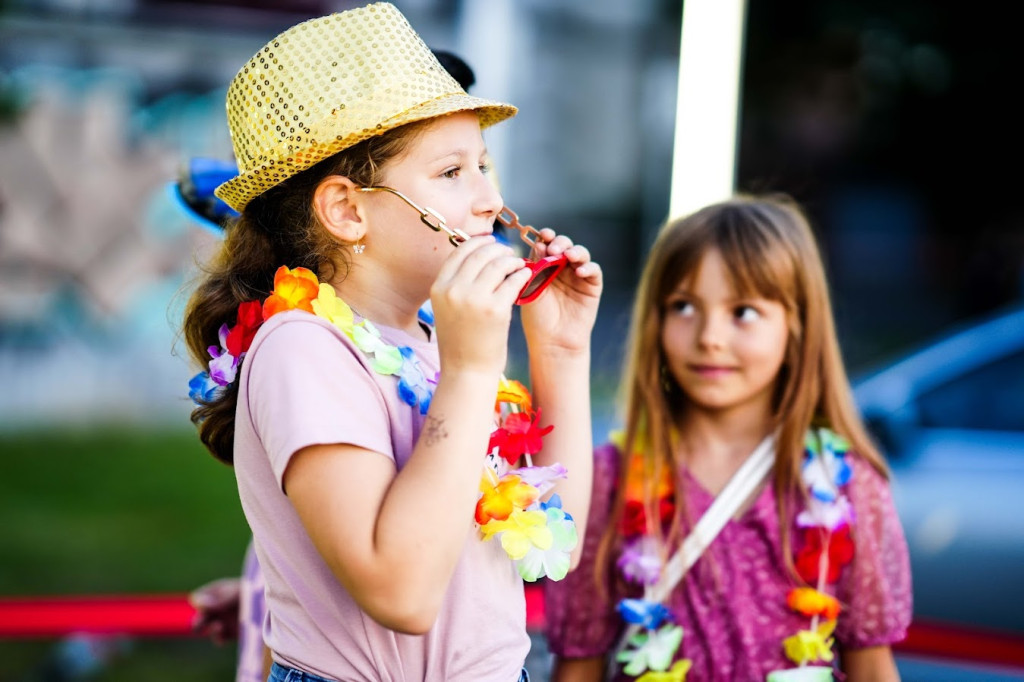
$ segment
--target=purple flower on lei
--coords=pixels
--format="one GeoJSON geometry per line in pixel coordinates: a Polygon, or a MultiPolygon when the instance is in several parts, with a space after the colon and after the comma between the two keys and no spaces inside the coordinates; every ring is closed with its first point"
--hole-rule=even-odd
{"type": "Polygon", "coordinates": [[[796,519],[797,526],[802,528],[815,527],[823,527],[832,532],[845,525],[852,525],[855,521],[854,510],[846,495],[841,495],[829,503],[813,497],[810,498],[805,509],[799,513],[796,519]]]}
{"type": "Polygon", "coordinates": [[[539,466],[521,467],[515,471],[522,481],[538,489],[539,495],[543,496],[548,491],[554,487],[556,481],[567,477],[567,469],[562,465],[557,463],[550,466],[539,466]]]}
{"type": "Polygon", "coordinates": [[[657,540],[653,537],[644,535],[633,538],[627,541],[617,562],[617,566],[628,581],[646,585],[654,585],[660,577],[662,566],[662,562],[657,540]]]}
{"type": "Polygon", "coordinates": [[[219,330],[220,347],[212,345],[207,348],[212,359],[209,364],[209,377],[220,386],[227,386],[234,382],[237,375],[237,370],[244,353],[237,358],[227,351],[227,337],[230,331],[227,325],[223,324],[219,330]]]}

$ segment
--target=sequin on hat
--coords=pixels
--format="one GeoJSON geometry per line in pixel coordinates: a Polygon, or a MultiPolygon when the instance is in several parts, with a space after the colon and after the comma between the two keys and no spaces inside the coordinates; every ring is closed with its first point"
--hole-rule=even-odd
{"type": "Polygon", "coordinates": [[[515,115],[515,106],[470,96],[443,67],[401,13],[391,3],[381,2],[307,21],[286,30],[264,46],[235,76],[227,91],[227,119],[240,175],[217,187],[215,194],[240,213],[253,198],[326,158],[371,137],[381,134],[405,124],[460,111],[476,110],[483,128],[515,115]]]}

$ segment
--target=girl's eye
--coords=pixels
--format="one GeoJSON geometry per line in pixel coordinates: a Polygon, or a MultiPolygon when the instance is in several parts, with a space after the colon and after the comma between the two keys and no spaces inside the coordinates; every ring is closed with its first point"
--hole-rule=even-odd
{"type": "Polygon", "coordinates": [[[441,173],[441,176],[447,179],[454,179],[458,174],[461,169],[457,166],[446,170],[441,173]]]}
{"type": "Polygon", "coordinates": [[[492,173],[492,164],[488,163],[480,163],[479,168],[480,172],[486,175],[492,173]]]}
{"type": "Polygon", "coordinates": [[[747,306],[739,306],[735,309],[734,314],[737,319],[742,322],[752,322],[760,318],[760,314],[758,310],[751,306],[747,306]]]}
{"type": "Polygon", "coordinates": [[[667,307],[670,311],[679,314],[688,316],[694,313],[694,306],[689,301],[681,299],[669,301],[667,307]]]}

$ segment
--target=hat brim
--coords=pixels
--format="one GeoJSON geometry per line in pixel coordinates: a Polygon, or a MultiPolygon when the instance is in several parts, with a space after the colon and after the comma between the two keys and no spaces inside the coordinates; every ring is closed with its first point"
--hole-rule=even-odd
{"type": "Polygon", "coordinates": [[[478,113],[481,128],[486,128],[515,115],[518,110],[515,106],[462,93],[452,93],[422,103],[384,120],[376,128],[361,130],[312,148],[303,155],[291,155],[287,148],[280,149],[264,164],[252,170],[242,173],[218,186],[215,191],[215,195],[241,214],[252,199],[321,161],[362,141],[385,133],[403,125],[459,112],[474,111],[478,113]]]}

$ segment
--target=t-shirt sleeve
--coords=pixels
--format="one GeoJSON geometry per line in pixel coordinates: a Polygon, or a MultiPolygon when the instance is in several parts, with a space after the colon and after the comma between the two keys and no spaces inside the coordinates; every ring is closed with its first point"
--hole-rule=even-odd
{"type": "Polygon", "coordinates": [[[844,608],[837,625],[836,638],[844,647],[854,649],[895,643],[904,639],[912,617],[912,590],[908,547],[893,500],[889,482],[868,463],[855,455],[849,457],[853,472],[847,494],[854,509],[855,517],[853,529],[854,557],[840,578],[837,595],[844,608]]]}
{"type": "Polygon", "coordinates": [[[607,598],[598,587],[595,570],[598,549],[610,515],[615,493],[617,462],[617,451],[614,446],[606,445],[596,449],[594,456],[594,478],[589,516],[580,564],[561,581],[547,581],[545,587],[545,632],[550,652],[565,658],[584,658],[604,655],[615,643],[621,629],[621,620],[614,609],[619,597],[614,591],[614,566],[607,570],[607,598]]]}
{"type": "Polygon", "coordinates": [[[394,459],[387,408],[380,389],[359,351],[352,346],[340,331],[315,316],[296,315],[276,325],[251,348],[244,361],[249,367],[247,394],[254,427],[267,453],[278,484],[283,489],[283,476],[291,457],[302,448],[318,444],[346,443],[381,453],[394,459]]]}

